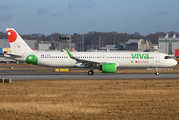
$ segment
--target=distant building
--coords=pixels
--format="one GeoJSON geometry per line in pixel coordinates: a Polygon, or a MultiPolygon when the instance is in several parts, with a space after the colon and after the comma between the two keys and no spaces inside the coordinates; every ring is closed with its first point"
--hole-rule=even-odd
{"type": "Polygon", "coordinates": [[[70,43],[66,42],[60,42],[60,49],[65,49],[66,48],[71,49],[75,49],[75,43],[71,43],[70,41],[70,43]]]}
{"type": "Polygon", "coordinates": [[[159,52],[165,53],[168,54],[175,54],[175,49],[178,49],[179,47],[179,36],[175,36],[177,35],[175,34],[171,36],[170,37],[167,33],[165,36],[159,36],[158,42],[159,44],[159,52]]]}
{"type": "Polygon", "coordinates": [[[134,51],[143,51],[147,48],[146,47],[144,39],[129,39],[125,44],[125,50],[134,51]]]}
{"type": "MultiPolygon", "coordinates": [[[[0,48],[10,48],[9,42],[8,39],[0,39],[0,48]]],[[[35,49],[35,43],[38,41],[36,40],[26,40],[25,38],[25,41],[31,49],[35,49]]]]}
{"type": "Polygon", "coordinates": [[[75,43],[70,42],[73,40],[71,40],[71,36],[59,36],[59,40],[53,41],[45,41],[47,42],[43,41],[37,42],[36,45],[35,44],[37,50],[59,50],[67,48],[70,49],[75,49],[75,43]]]}
{"type": "Polygon", "coordinates": [[[35,45],[35,49],[38,50],[47,51],[45,50],[50,50],[51,46],[51,43],[47,41],[46,42],[44,41],[39,41],[41,42],[36,42],[35,45]]]}
{"type": "Polygon", "coordinates": [[[58,50],[67,48],[70,49],[75,49],[75,43],[70,43],[72,42],[68,43],[70,42],[57,42],[55,41],[51,42],[45,41],[42,41],[34,43],[37,44],[35,46],[37,47],[34,49],[39,50],[45,51],[44,50],[46,51],[49,50],[58,50]]]}
{"type": "Polygon", "coordinates": [[[66,48],[71,49],[75,49],[75,43],[70,42],[72,41],[71,36],[59,36],[60,44],[60,49],[65,49],[66,48]]]}
{"type": "Polygon", "coordinates": [[[153,43],[149,40],[146,40],[146,50],[143,50],[147,52],[152,51],[150,52],[154,51],[152,52],[157,51],[158,52],[159,51],[158,46],[157,44],[151,44],[153,43]]]}
{"type": "Polygon", "coordinates": [[[59,50],[67,48],[70,49],[75,49],[75,43],[70,42],[73,40],[71,40],[71,36],[59,36],[59,40],[53,41],[45,41],[47,42],[44,41],[36,42],[36,49],[39,50],[59,50]]]}
{"type": "Polygon", "coordinates": [[[124,50],[123,47],[123,45],[107,45],[103,47],[102,46],[101,50],[124,50]]]}
{"type": "Polygon", "coordinates": [[[130,51],[158,51],[157,47],[156,46],[155,44],[154,46],[150,40],[146,40],[146,43],[144,39],[129,39],[124,45],[124,49],[130,51]]]}

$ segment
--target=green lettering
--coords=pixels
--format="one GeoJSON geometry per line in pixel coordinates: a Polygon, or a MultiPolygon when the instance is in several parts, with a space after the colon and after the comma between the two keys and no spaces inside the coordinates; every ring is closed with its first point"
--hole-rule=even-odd
{"type": "Polygon", "coordinates": [[[139,54],[137,54],[137,59],[139,59],[139,54]]]}
{"type": "Polygon", "coordinates": [[[149,54],[131,54],[132,58],[135,59],[135,58],[140,59],[138,58],[142,59],[144,58],[145,59],[149,59],[149,54]]]}
{"type": "Polygon", "coordinates": [[[140,55],[142,54],[139,54],[141,60],[142,59],[143,59],[144,54],[140,55]]]}
{"type": "Polygon", "coordinates": [[[137,54],[132,55],[134,54],[131,54],[132,58],[135,59],[136,55],[137,54]]]}
{"type": "Polygon", "coordinates": [[[144,58],[147,59],[149,59],[149,54],[145,54],[144,58]]]}

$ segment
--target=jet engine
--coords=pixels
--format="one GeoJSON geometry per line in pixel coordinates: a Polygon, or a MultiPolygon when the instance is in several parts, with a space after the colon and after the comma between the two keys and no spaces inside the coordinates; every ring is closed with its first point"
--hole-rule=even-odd
{"type": "Polygon", "coordinates": [[[100,70],[104,73],[115,73],[116,71],[116,63],[104,63],[106,64],[101,64],[99,68],[99,70],[100,70]]]}

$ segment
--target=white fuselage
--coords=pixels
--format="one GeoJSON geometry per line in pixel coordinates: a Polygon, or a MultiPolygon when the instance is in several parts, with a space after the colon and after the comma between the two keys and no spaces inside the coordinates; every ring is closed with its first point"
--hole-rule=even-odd
{"type": "MultiPolygon", "coordinates": [[[[169,55],[163,53],[153,52],[71,52],[71,53],[73,56],[82,60],[93,61],[101,63],[101,64],[106,63],[116,63],[116,67],[171,67],[176,65],[178,63],[173,59],[165,59],[164,57],[169,55]]],[[[26,61],[26,57],[31,54],[37,55],[38,63],[37,65],[52,67],[80,67],[81,65],[81,63],[77,63],[76,60],[73,59],[68,56],[67,52],[33,52],[27,54],[27,53],[23,55],[25,57],[21,58],[16,58],[16,60],[25,61],[26,61]]]]}

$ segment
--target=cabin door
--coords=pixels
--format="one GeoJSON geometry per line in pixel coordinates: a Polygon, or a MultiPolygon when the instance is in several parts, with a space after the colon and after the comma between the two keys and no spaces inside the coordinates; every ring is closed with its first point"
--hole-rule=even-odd
{"type": "Polygon", "coordinates": [[[155,62],[160,62],[160,54],[156,53],[155,56],[155,62]]]}

